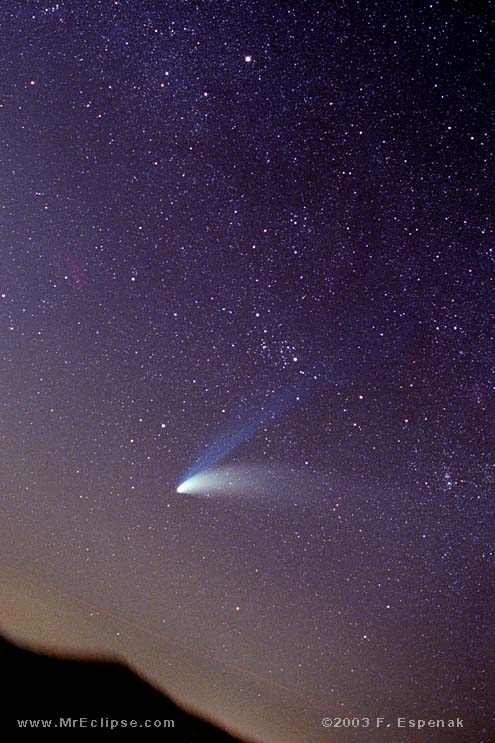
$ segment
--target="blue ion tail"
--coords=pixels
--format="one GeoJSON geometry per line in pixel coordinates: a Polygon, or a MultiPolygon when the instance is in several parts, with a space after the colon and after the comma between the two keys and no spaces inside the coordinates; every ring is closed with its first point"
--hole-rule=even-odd
{"type": "Polygon", "coordinates": [[[232,451],[255,436],[260,430],[270,425],[301,401],[308,389],[309,382],[304,378],[298,380],[289,387],[274,395],[260,406],[255,415],[251,410],[249,415],[247,411],[240,411],[237,415],[237,420],[219,428],[213,441],[207,446],[191,468],[187,471],[177,487],[177,493],[189,492],[185,489],[187,483],[198,475],[222,463],[232,451]]]}

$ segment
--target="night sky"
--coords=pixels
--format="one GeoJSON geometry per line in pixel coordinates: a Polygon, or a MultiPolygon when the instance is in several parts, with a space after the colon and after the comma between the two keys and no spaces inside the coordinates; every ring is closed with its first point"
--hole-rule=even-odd
{"type": "Polygon", "coordinates": [[[465,731],[427,731],[419,741],[491,743],[493,724],[495,590],[494,567],[495,402],[494,83],[494,8],[492,2],[345,2],[69,0],[54,2],[4,0],[0,7],[0,427],[2,632],[40,647],[115,652],[183,702],[237,731],[268,743],[369,740],[418,743],[417,731],[326,731],[320,719],[335,716],[464,718],[465,731]],[[243,485],[217,493],[177,493],[185,477],[213,465],[234,468],[243,485]]]}

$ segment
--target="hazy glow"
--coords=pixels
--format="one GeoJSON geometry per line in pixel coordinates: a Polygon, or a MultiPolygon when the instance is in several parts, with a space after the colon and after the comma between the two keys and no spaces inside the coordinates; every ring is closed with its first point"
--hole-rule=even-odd
{"type": "Polygon", "coordinates": [[[202,471],[188,478],[178,487],[177,492],[183,494],[248,494],[266,489],[270,481],[269,474],[264,467],[253,465],[232,465],[212,468],[202,471]]]}
{"type": "Polygon", "coordinates": [[[267,499],[274,497],[290,496],[291,500],[298,499],[316,491],[317,483],[314,476],[306,473],[296,472],[288,467],[261,465],[234,464],[207,469],[200,472],[183,481],[176,490],[179,494],[215,496],[238,496],[267,499]]]}

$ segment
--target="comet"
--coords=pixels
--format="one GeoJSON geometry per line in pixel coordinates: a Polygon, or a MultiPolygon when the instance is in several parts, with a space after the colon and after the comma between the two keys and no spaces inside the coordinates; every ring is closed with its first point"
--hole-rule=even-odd
{"type": "Polygon", "coordinates": [[[247,464],[232,464],[211,468],[200,472],[183,481],[177,488],[177,493],[183,495],[239,500],[262,503],[287,501],[293,503],[310,501],[321,489],[320,479],[313,473],[300,470],[296,471],[293,467],[281,465],[247,464]]]}
{"type": "Polygon", "coordinates": [[[217,467],[208,469],[191,476],[178,486],[177,493],[181,494],[196,495],[268,495],[270,491],[270,486],[276,479],[275,473],[269,471],[264,465],[245,465],[237,464],[217,467]]]}
{"type": "MultiPolygon", "coordinates": [[[[219,465],[236,449],[251,439],[262,429],[266,429],[295,406],[300,403],[308,389],[309,383],[307,379],[302,377],[257,405],[255,409],[246,410],[245,406],[238,410],[234,420],[224,424],[219,427],[210,442],[205,445],[201,454],[182,478],[177,487],[177,493],[187,493],[192,488],[197,492],[198,483],[210,482],[215,486],[220,475],[215,468],[219,465]]],[[[231,482],[236,483],[241,473],[234,469],[231,482]]],[[[259,477],[254,478],[254,470],[250,467],[250,478],[258,481],[259,477]]],[[[225,479],[225,472],[221,477],[225,479]]]]}

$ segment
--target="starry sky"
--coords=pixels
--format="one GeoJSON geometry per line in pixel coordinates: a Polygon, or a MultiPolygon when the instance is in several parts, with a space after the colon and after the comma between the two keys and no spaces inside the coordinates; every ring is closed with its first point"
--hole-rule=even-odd
{"type": "MultiPolygon", "coordinates": [[[[494,3],[332,0],[326,2],[114,0],[3,0],[0,9],[0,427],[2,631],[41,646],[118,653],[185,704],[262,743],[321,743],[332,739],[321,718],[339,716],[464,717],[466,730],[456,734],[455,743],[489,743],[494,669],[495,251],[493,236],[494,3]],[[220,448],[224,463],[247,469],[242,497],[177,493],[185,474],[220,448]],[[249,467],[267,473],[267,497],[249,497],[249,467]]],[[[392,731],[380,740],[416,743],[414,731],[392,731]]],[[[376,740],[367,730],[342,731],[337,740],[376,740]]],[[[426,731],[421,741],[453,742],[449,732],[426,731]]]]}

